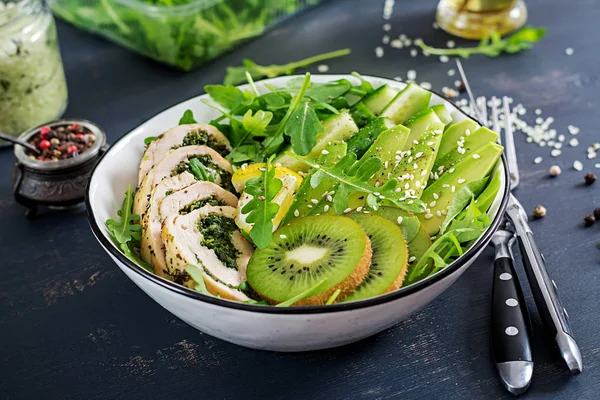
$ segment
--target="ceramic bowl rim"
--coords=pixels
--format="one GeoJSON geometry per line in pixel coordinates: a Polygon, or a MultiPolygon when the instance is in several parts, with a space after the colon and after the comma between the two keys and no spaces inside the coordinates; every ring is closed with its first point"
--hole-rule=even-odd
{"type": "MultiPolygon", "coordinates": [[[[424,289],[440,281],[458,271],[466,264],[474,260],[475,256],[485,247],[501,223],[508,203],[510,188],[510,179],[504,179],[503,194],[497,213],[487,230],[482,234],[474,245],[463,255],[446,267],[427,278],[403,288],[378,296],[354,302],[333,304],[325,306],[284,307],[263,306],[232,301],[202,294],[151,273],[127,258],[104,233],[96,221],[90,198],[91,183],[95,174],[103,159],[109,154],[116,144],[125,139],[135,131],[136,127],[120,138],[103,154],[94,167],[87,184],[85,194],[85,203],[90,226],[97,239],[107,252],[128,268],[151,282],[177,294],[209,304],[242,311],[284,315],[299,314],[315,314],[348,311],[376,306],[406,297],[424,289]]],[[[445,96],[432,90],[427,90],[442,99],[467,118],[472,120],[483,126],[480,122],[463,111],[445,96]]],[[[196,95],[172,105],[155,114],[142,123],[138,127],[143,125],[153,118],[177,105],[201,96],[196,95]]],[[[501,158],[505,178],[509,176],[504,153],[501,158]]],[[[362,75],[366,78],[371,78],[388,81],[388,78],[362,75]]],[[[315,74],[311,76],[327,76],[327,74],[315,74]]],[[[339,76],[348,74],[335,74],[339,76]]]]}

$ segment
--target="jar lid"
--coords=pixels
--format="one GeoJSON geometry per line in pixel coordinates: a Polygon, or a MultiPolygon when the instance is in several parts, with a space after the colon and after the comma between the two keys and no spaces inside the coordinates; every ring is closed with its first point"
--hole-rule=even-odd
{"type": "Polygon", "coordinates": [[[106,145],[106,136],[104,131],[97,125],[90,121],[82,119],[60,119],[51,122],[42,124],[28,130],[19,136],[19,139],[27,141],[32,137],[40,132],[41,127],[46,126],[51,128],[74,124],[78,124],[89,130],[95,135],[96,139],[93,145],[87,150],[81,153],[76,157],[55,161],[40,161],[29,157],[24,147],[18,145],[14,146],[14,153],[19,163],[23,163],[26,167],[38,170],[49,171],[64,169],[83,164],[98,154],[101,149],[106,145]]]}

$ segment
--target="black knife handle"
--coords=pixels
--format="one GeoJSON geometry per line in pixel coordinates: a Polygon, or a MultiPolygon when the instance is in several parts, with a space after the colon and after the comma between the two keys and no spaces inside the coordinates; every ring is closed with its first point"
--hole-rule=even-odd
{"type": "Polygon", "coordinates": [[[496,363],[501,363],[515,361],[533,361],[530,320],[527,308],[518,278],[515,271],[512,258],[508,257],[500,257],[494,261],[494,275],[492,296],[491,333],[493,357],[496,363]]]}

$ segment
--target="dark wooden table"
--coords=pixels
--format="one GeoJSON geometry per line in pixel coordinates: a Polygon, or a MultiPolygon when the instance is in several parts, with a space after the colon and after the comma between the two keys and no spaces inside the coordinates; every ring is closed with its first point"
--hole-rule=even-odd
{"type": "MultiPolygon", "coordinates": [[[[282,354],[245,349],[199,333],[157,305],[122,274],[95,241],[83,212],[45,214],[36,221],[26,221],[23,209],[13,201],[8,176],[14,158],[10,151],[0,152],[0,165],[6,178],[0,181],[0,232],[2,277],[0,281],[0,397],[10,399],[287,399],[510,398],[499,383],[490,355],[489,322],[492,253],[489,248],[460,280],[425,309],[394,328],[362,342],[332,350],[297,354],[282,354]]],[[[584,357],[584,374],[573,378],[544,341],[538,315],[534,313],[536,365],[532,387],[524,398],[594,399],[600,397],[600,291],[598,287],[600,273],[599,226],[583,229],[583,216],[600,204],[600,182],[585,188],[582,173],[571,169],[574,159],[583,160],[587,170],[594,169],[594,160],[586,160],[585,147],[598,139],[598,93],[600,82],[597,47],[600,1],[528,0],[531,23],[549,26],[548,37],[531,52],[494,59],[476,56],[465,63],[475,90],[481,95],[508,94],[531,110],[539,107],[556,118],[555,127],[564,134],[569,123],[581,127],[580,147],[565,147],[561,158],[550,158],[548,149],[527,144],[521,134],[516,137],[522,180],[518,195],[528,210],[541,203],[548,208],[548,216],[531,224],[561,293],[584,357]],[[547,177],[547,169],[553,162],[563,167],[563,174],[554,180],[547,177]],[[576,53],[568,58],[563,50],[572,46],[576,53]],[[531,162],[537,155],[545,158],[539,166],[531,162]]],[[[451,64],[442,64],[434,57],[411,58],[406,50],[387,51],[382,60],[375,57],[374,48],[381,43],[383,0],[332,1],[291,20],[259,39],[190,74],[179,73],[61,23],[59,32],[71,99],[66,115],[91,119],[105,128],[111,143],[143,121],[171,105],[202,92],[203,85],[222,81],[225,66],[239,63],[245,56],[262,63],[286,62],[337,48],[352,47],[352,56],[328,63],[333,73],[357,72],[392,77],[417,69],[419,81],[431,81],[436,89],[455,81],[445,74],[451,64]]],[[[396,1],[391,34],[404,33],[443,46],[450,36],[431,29],[436,1],[396,1]]]]}

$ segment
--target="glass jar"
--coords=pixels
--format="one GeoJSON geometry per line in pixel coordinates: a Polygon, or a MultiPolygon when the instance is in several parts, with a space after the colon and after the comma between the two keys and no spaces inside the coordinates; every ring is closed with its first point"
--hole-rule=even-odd
{"type": "Polygon", "coordinates": [[[59,49],[54,18],[43,0],[0,0],[0,131],[10,135],[18,136],[27,129],[58,118],[63,114],[67,104],[67,87],[59,49]]]}
{"type": "Polygon", "coordinates": [[[522,27],[527,19],[527,9],[523,0],[441,0],[438,5],[436,19],[439,26],[447,32],[459,37],[478,40],[489,36],[489,31],[495,31],[503,35],[510,33],[522,27]]]}

